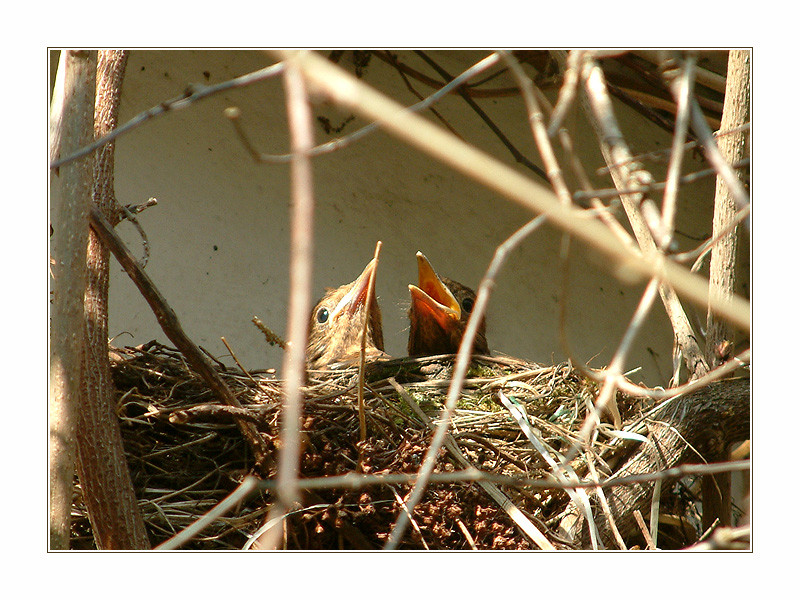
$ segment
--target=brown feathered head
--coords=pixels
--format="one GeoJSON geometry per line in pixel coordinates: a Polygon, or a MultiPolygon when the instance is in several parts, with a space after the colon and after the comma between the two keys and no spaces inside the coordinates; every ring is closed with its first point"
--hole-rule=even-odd
{"type": "Polygon", "coordinates": [[[311,313],[309,336],[307,351],[307,369],[333,368],[356,364],[360,355],[361,342],[367,308],[369,313],[365,351],[369,359],[383,354],[384,345],[381,321],[381,314],[374,288],[374,281],[377,263],[374,258],[355,281],[335,289],[329,289],[316,305],[311,313]]]}
{"type": "MultiPolygon", "coordinates": [[[[466,325],[475,303],[476,295],[473,290],[453,280],[438,276],[427,259],[421,252],[417,252],[418,272],[418,285],[410,284],[411,304],[409,311],[410,327],[408,345],[408,356],[426,356],[456,353],[462,340],[466,325]]],[[[479,325],[473,348],[473,354],[489,354],[486,332],[485,318],[479,325]]]]}

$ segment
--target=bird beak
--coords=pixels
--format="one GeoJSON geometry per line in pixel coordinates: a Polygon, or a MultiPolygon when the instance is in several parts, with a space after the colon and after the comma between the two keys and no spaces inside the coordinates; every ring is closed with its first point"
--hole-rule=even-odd
{"type": "Polygon", "coordinates": [[[331,316],[331,322],[345,310],[351,316],[356,314],[361,308],[375,301],[375,290],[374,280],[376,275],[377,259],[372,259],[359,276],[353,283],[352,288],[345,294],[337,305],[333,310],[331,316]]]}
{"type": "Polygon", "coordinates": [[[418,265],[418,287],[410,283],[409,287],[413,309],[426,314],[435,319],[443,328],[448,329],[454,321],[458,322],[461,317],[461,307],[452,293],[443,283],[437,275],[428,260],[420,251],[416,253],[418,265]]]}

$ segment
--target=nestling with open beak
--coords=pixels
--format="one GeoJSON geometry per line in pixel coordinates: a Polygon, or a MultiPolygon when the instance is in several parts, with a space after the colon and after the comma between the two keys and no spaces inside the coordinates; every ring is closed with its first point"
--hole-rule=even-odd
{"type": "MultiPolygon", "coordinates": [[[[409,312],[410,327],[408,345],[408,356],[428,356],[442,354],[453,354],[457,352],[476,299],[475,291],[453,280],[438,276],[427,259],[421,252],[417,252],[418,272],[418,287],[410,283],[411,305],[409,312]]],[[[485,320],[481,320],[473,346],[473,354],[490,354],[486,338],[485,320]]]]}
{"type": "Polygon", "coordinates": [[[312,310],[307,351],[307,368],[311,370],[343,367],[358,364],[366,313],[369,312],[366,335],[365,355],[368,360],[384,356],[384,345],[380,310],[374,290],[374,284],[377,262],[374,258],[354,282],[335,289],[329,289],[312,310]]]}

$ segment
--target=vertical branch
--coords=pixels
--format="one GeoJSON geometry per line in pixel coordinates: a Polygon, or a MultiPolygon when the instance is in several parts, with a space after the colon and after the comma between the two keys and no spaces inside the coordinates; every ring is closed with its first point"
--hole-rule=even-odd
{"type": "MultiPolygon", "coordinates": [[[[750,105],[750,58],[748,50],[732,50],[729,55],[727,84],[722,117],[722,130],[737,128],[749,121],[750,105]]],[[[737,227],[726,233],[712,249],[710,264],[710,284],[712,293],[716,292],[725,299],[733,295],[735,284],[735,270],[737,250],[737,227]]],[[[712,238],[716,237],[729,228],[737,214],[737,203],[732,192],[722,176],[717,176],[712,238]]],[[[709,310],[707,321],[707,358],[711,366],[717,366],[723,362],[717,350],[725,341],[732,341],[733,331],[726,321],[721,320],[709,310]]],[[[722,156],[730,164],[745,158],[748,153],[745,131],[729,135],[719,137],[717,142],[722,156]]]]}
{"type": "MultiPolygon", "coordinates": [[[[292,208],[289,312],[287,329],[289,346],[282,366],[285,382],[282,412],[281,445],[277,478],[277,501],[268,515],[268,521],[282,524],[282,518],[300,498],[297,480],[300,466],[300,430],[303,399],[301,389],[305,374],[305,356],[308,334],[308,316],[311,311],[311,290],[313,247],[313,219],[314,215],[313,178],[310,152],[313,147],[312,117],[304,78],[294,59],[289,59],[284,72],[288,120],[291,140],[291,188],[292,208]]],[[[272,526],[258,545],[262,548],[275,548],[279,546],[282,527],[272,526]]]]}
{"type": "MultiPolygon", "coordinates": [[[[593,60],[588,60],[584,68],[587,92],[590,106],[586,109],[587,116],[594,125],[600,141],[601,149],[618,189],[638,189],[652,181],[652,176],[634,162],[615,120],[601,69],[593,60]]],[[[700,349],[688,318],[674,289],[663,282],[659,287],[661,297],[675,334],[675,343],[683,357],[691,378],[701,377],[708,372],[703,353],[700,349]]],[[[659,241],[664,238],[663,224],[656,214],[649,220],[644,217],[640,209],[642,194],[621,194],[621,200],[637,240],[645,255],[653,255],[657,250],[656,236],[659,241]]]]}
{"type": "MultiPolygon", "coordinates": [[[[357,395],[360,433],[360,442],[365,442],[367,436],[367,432],[364,397],[365,377],[366,349],[367,332],[370,324],[370,311],[375,291],[375,281],[382,242],[379,240],[376,244],[374,255],[375,266],[371,273],[369,278],[363,319],[359,360],[358,381],[357,395]]],[[[361,466],[361,449],[359,451],[359,469],[361,466]]]]}
{"type": "MultiPolygon", "coordinates": [[[[82,400],[78,426],[78,472],[96,544],[99,549],[145,549],[150,547],[143,520],[139,512],[127,462],[115,407],[108,354],[108,317],[109,251],[95,232],[90,230],[87,249],[87,274],[84,308],[86,344],[83,366],[82,400]]],[[[127,52],[108,50],[98,52],[94,128],[95,140],[114,130],[118,120],[120,96],[127,60],[127,52]]],[[[115,224],[117,203],[114,194],[114,142],[102,146],[94,155],[93,200],[99,209],[115,224]]]]}
{"type": "Polygon", "coordinates": [[[679,182],[685,147],[685,142],[688,131],[691,109],[690,103],[694,88],[694,76],[696,61],[695,56],[689,56],[684,63],[679,75],[671,85],[672,92],[675,98],[677,106],[675,124],[675,129],[673,137],[662,206],[662,221],[666,230],[666,235],[660,247],[664,251],[668,250],[673,238],[674,223],[677,201],[679,182]]]}
{"type": "MultiPolygon", "coordinates": [[[[717,176],[712,237],[722,235],[721,240],[713,247],[710,264],[710,290],[723,298],[731,297],[734,293],[737,250],[737,227],[722,236],[736,218],[737,202],[732,189],[721,174],[717,176]]],[[[750,105],[750,56],[748,50],[734,50],[729,53],[726,89],[721,126],[722,130],[737,128],[749,121],[750,105]]],[[[721,525],[731,525],[731,481],[729,472],[703,477],[701,486],[703,497],[703,525],[707,530],[718,518],[721,525]]],[[[709,363],[713,368],[725,361],[723,346],[733,341],[733,329],[710,310],[707,317],[707,336],[706,355],[709,363]]],[[[727,163],[731,164],[745,157],[748,152],[745,134],[742,132],[718,138],[719,151],[727,163]]]]}
{"type": "MultiPolygon", "coordinates": [[[[50,549],[65,549],[69,547],[70,518],[76,452],[76,433],[79,404],[81,364],[84,344],[83,323],[83,297],[86,267],[85,255],[88,236],[88,214],[91,200],[92,158],[86,157],[61,167],[59,178],[63,195],[56,204],[52,218],[52,285],[53,299],[51,311],[49,405],[49,451],[50,549]]],[[[91,142],[94,109],[96,53],[87,51],[63,51],[58,70],[64,69],[64,88],[54,93],[54,100],[63,99],[62,107],[54,106],[52,126],[59,131],[60,144],[51,148],[52,153],[67,154],[91,142]]]]}

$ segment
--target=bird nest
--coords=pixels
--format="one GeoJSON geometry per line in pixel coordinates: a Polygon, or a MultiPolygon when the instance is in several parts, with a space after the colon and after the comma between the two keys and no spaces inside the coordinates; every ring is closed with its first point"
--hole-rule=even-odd
{"type": "MultiPolygon", "coordinates": [[[[253,455],[233,417],[254,423],[274,460],[280,450],[281,383],[272,372],[245,372],[218,365],[219,373],[243,405],[235,410],[222,404],[203,381],[191,371],[178,351],[153,342],[136,348],[114,349],[111,354],[118,414],[135,493],[154,548],[199,519],[233,491],[254,468],[253,455]]],[[[414,511],[411,526],[398,547],[402,549],[531,549],[537,547],[512,519],[507,508],[475,481],[442,481],[442,474],[462,472],[469,465],[489,475],[553,482],[552,470],[516,420],[497,400],[499,392],[521,410],[539,440],[555,457],[569,452],[586,415],[588,401],[596,395],[596,384],[579,375],[568,362],[546,367],[506,357],[480,357],[473,360],[449,430],[456,447],[439,451],[433,478],[414,511]]],[[[370,368],[364,391],[367,437],[361,441],[357,400],[357,369],[311,373],[304,389],[301,470],[302,478],[335,477],[354,472],[377,475],[418,473],[449,389],[453,359],[435,358],[387,360],[370,368]]],[[[380,549],[387,540],[414,482],[410,480],[364,486],[317,487],[303,493],[302,504],[286,518],[284,544],[288,549],[380,549]]],[[[246,548],[263,525],[274,499],[274,488],[263,486],[184,544],[183,548],[215,550],[246,548]]],[[[501,481],[495,488],[558,548],[576,547],[558,535],[558,520],[570,499],[564,488],[504,485],[501,481]]],[[[73,548],[94,548],[87,514],[78,485],[73,513],[73,548]]],[[[617,400],[623,420],[636,415],[642,407],[621,395],[617,400]]],[[[585,452],[579,452],[572,464],[578,474],[586,473],[585,452]]],[[[602,462],[603,443],[596,442],[590,451],[602,462]]],[[[276,474],[276,463],[262,477],[276,474]]]]}

